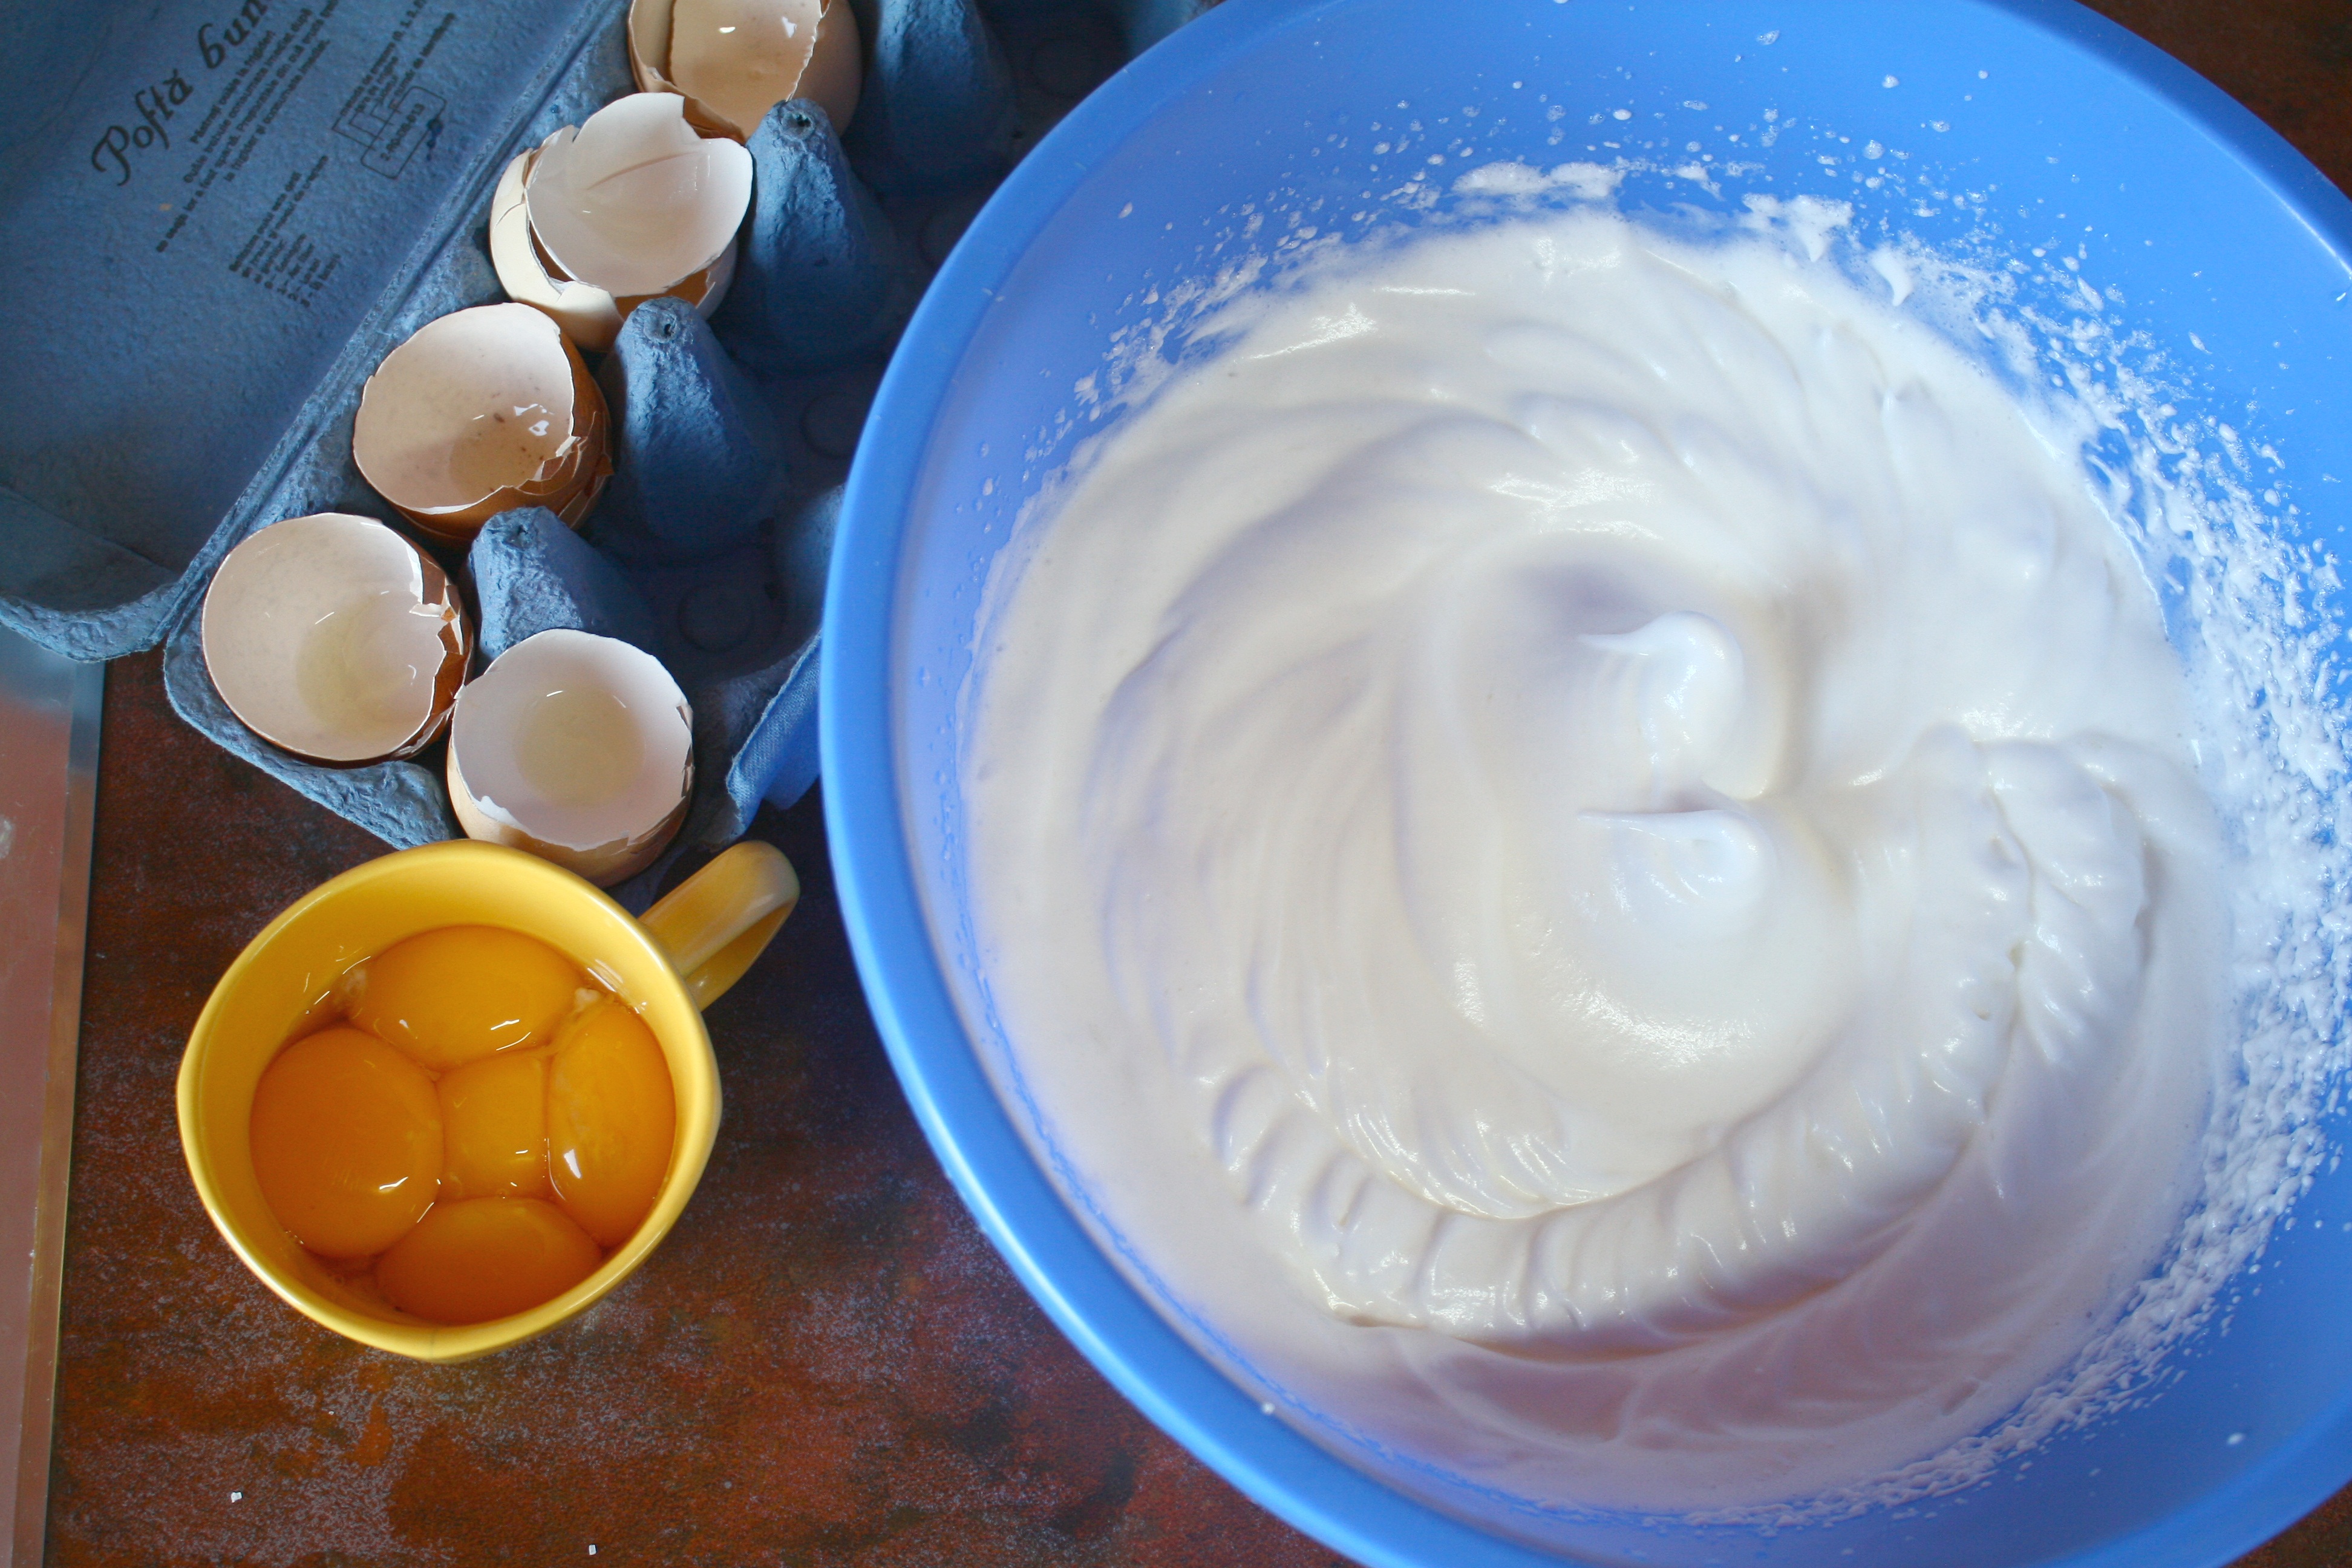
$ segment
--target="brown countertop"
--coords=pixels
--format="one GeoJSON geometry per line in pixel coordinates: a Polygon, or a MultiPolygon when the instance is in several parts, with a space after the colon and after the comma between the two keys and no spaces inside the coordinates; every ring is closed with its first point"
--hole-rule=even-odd
{"type": "MultiPolygon", "coordinates": [[[[816,801],[761,816],[753,832],[782,847],[803,872],[807,897],[769,956],[710,1013],[728,1108],[709,1171],[677,1230],[637,1275],[574,1325],[480,1363],[436,1369],[363,1350],[310,1324],[266,1293],[220,1241],[197,1203],[177,1151],[173,1091],[180,1049],[214,979],[286,902],[383,847],[204,742],[170,714],[153,655],[121,660],[108,672],[47,1553],[50,1563],[349,1565],[564,1561],[837,1568],[1334,1567],[1342,1562],[1257,1510],[1141,1418],[1055,1331],[974,1227],[912,1122],[866,1016],[835,905],[816,801]]],[[[2352,0],[2099,0],[2098,8],[2182,58],[2262,115],[2342,186],[2352,189],[2352,0]]],[[[2352,1563],[2352,1488],[2242,1563],[2242,1568],[2307,1568],[2352,1563]]]]}
{"type": "Polygon", "coordinates": [[[573,1325],[478,1363],[433,1368],[363,1349],[314,1326],[269,1295],[221,1242],[196,1200],[177,1148],[173,1083],[185,1037],[216,975],[279,907],[383,847],[205,742],[167,710],[156,657],[142,655],[108,671],[48,1534],[52,1564],[342,1564],[574,1561],[715,1565],[1216,1565],[1327,1568],[1339,1561],[1261,1513],[1149,1425],[1050,1326],[975,1228],[915,1128],[866,1015],[833,899],[816,799],[756,825],[802,870],[805,898],[770,954],[709,1014],[727,1101],[711,1165],[679,1225],[644,1268],[573,1325]]]}

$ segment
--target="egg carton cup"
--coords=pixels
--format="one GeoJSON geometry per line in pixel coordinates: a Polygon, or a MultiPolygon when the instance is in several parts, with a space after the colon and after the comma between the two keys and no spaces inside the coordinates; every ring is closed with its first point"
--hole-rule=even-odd
{"type": "MultiPolygon", "coordinates": [[[[319,766],[268,744],[236,721],[211,682],[200,637],[203,593],[227,550],[267,523],[321,510],[375,516],[413,537],[457,577],[478,620],[475,669],[532,632],[563,626],[620,637],[659,658],[694,706],[695,785],[684,827],[661,861],[613,891],[642,909],[677,856],[740,837],[762,800],[790,805],[816,780],[818,631],[835,516],[868,400],[922,288],[995,184],[1060,115],[1127,59],[1216,0],[852,0],[866,54],[858,106],[845,136],[814,100],[777,104],[750,137],[755,184],[729,293],[708,323],[681,300],[654,299],[633,310],[610,353],[588,357],[613,416],[613,478],[576,531],[538,507],[499,514],[464,548],[425,538],[363,480],[352,458],[352,430],[362,384],[390,352],[426,323],[459,309],[505,300],[488,247],[490,195],[514,154],[634,89],[622,5],[604,0],[542,35],[541,58],[446,183],[409,251],[215,526],[181,560],[133,527],[88,520],[104,485],[75,487],[40,459],[0,450],[0,622],[68,657],[102,659],[163,644],[167,694],[181,717],[226,749],[396,847],[457,837],[439,741],[410,761],[319,766]]],[[[407,170],[437,150],[420,139],[407,170]]]]}

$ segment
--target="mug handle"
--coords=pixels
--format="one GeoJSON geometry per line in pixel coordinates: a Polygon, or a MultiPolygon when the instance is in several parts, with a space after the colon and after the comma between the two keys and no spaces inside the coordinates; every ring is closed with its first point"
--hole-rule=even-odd
{"type": "Polygon", "coordinates": [[[724,851],[646,911],[639,921],[668,954],[696,1007],[706,1010],[747,971],[795,906],[800,893],[799,879],[787,857],[770,844],[746,839],[724,851]]]}

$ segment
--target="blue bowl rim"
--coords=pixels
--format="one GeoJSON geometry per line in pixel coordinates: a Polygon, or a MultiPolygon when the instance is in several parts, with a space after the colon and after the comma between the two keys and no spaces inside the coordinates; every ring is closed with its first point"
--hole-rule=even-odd
{"type": "MultiPolygon", "coordinates": [[[[1354,0],[1227,0],[1125,67],[1058,124],[1006,179],[966,232],[925,294],[880,384],[847,483],[824,598],[819,721],[826,831],[843,919],[877,1031],[924,1135],[982,1230],[1049,1317],[1096,1368],[1161,1429],[1258,1504],[1332,1549],[1376,1568],[1425,1568],[1431,1563],[1528,1568],[1565,1560],[1493,1536],[1391,1489],[1272,1417],[1167,1324],[1096,1245],[1035,1163],[979,1064],[929,932],[906,831],[896,752],[895,652],[902,537],[950,377],[1027,247],[1106,154],[1142,121],[1272,31],[1305,26],[1354,0]]],[[[1950,0],[2009,16],[2087,55],[2176,110],[2352,269],[2352,202],[2276,132],[2188,67],[2074,0],[1950,0]]],[[[2352,1390],[2302,1432],[2179,1513],[2058,1560],[2068,1568],[2211,1568],[2255,1547],[2328,1497],[2352,1475],[2352,1390]]]]}

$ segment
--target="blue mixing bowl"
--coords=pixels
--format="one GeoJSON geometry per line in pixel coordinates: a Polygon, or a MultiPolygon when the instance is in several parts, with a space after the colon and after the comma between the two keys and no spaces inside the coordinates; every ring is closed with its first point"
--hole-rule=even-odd
{"type": "Polygon", "coordinates": [[[1425,219],[1455,172],[1487,162],[1625,161],[1619,205],[1651,213],[1738,212],[1751,195],[1850,202],[1855,229],[2014,258],[2026,294],[2098,285],[2106,318],[2194,366],[2187,396],[2284,456],[2279,484],[2309,535],[2342,552],[2352,524],[2351,205],[2284,142],[2200,79],[2084,9],[2042,0],[1231,0],[1114,77],[1033,152],[976,220],[931,288],[884,382],[849,483],[825,605],[822,735],[828,823],[846,924],[877,1024],[922,1127],[984,1229],[1061,1329],[1149,1416],[1258,1502],[1368,1564],[1454,1568],[1558,1561],[1559,1556],[1603,1563],[1903,1564],[1902,1568],[2219,1564],[2268,1537],[2352,1476],[2352,1171],[2321,1173],[2225,1316],[2168,1358],[2169,1385],[1955,1496],[1776,1532],[1596,1514],[1475,1524],[1476,1499],[1419,1502],[1260,1406],[1177,1331],[1091,1237],[993,1091],[956,995],[972,995],[973,946],[958,868],[958,710],[983,583],[1022,507],[1097,425],[1078,387],[1181,286],[1309,226],[1328,236],[1425,219]],[[1415,183],[1371,126],[1423,119],[1415,183]]]}

